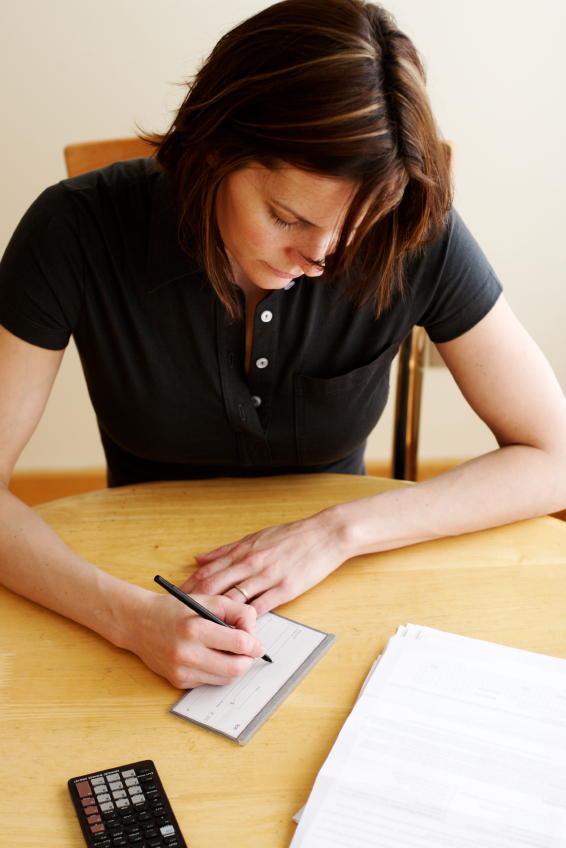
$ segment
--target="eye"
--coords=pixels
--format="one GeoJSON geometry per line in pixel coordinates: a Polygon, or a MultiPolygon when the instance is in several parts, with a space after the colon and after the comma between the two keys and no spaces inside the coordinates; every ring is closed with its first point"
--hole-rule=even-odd
{"type": "Polygon", "coordinates": [[[284,229],[295,227],[299,222],[289,222],[282,219],[272,211],[270,214],[271,219],[275,222],[275,225],[284,229]]]}

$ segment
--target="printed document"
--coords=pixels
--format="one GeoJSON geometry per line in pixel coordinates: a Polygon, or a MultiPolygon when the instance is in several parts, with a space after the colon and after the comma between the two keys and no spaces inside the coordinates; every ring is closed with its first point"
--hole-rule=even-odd
{"type": "Polygon", "coordinates": [[[293,839],[292,848],[539,848],[566,848],[566,661],[410,625],[391,639],[320,772],[293,839]]]}

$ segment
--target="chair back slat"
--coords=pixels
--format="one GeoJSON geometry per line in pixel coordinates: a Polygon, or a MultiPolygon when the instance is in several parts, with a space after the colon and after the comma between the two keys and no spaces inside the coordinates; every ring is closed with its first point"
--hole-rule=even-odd
{"type": "Polygon", "coordinates": [[[155,148],[147,142],[137,137],[119,139],[89,142],[69,145],[64,150],[67,172],[70,178],[117,162],[152,156],[155,148]]]}

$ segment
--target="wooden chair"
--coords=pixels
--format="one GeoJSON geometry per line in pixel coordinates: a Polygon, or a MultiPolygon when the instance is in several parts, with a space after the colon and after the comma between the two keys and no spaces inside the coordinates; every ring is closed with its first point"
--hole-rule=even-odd
{"type": "Polygon", "coordinates": [[[421,327],[415,326],[412,331],[401,344],[398,356],[398,369],[394,421],[392,461],[392,478],[401,480],[416,481],[421,399],[424,359],[427,337],[425,330],[421,327]]]}
{"type": "MultiPolygon", "coordinates": [[[[417,461],[423,369],[427,338],[425,330],[416,326],[402,343],[399,352],[399,364],[396,393],[392,461],[392,478],[415,481],[417,476],[417,461]]],[[[72,177],[100,168],[118,161],[124,161],[153,155],[154,147],[139,138],[128,138],[81,143],[67,146],[64,150],[68,176],[72,177]]],[[[446,148],[453,173],[453,144],[447,141],[446,148]]]]}
{"type": "MultiPolygon", "coordinates": [[[[401,344],[398,357],[398,371],[396,392],[392,460],[392,478],[416,482],[423,371],[426,351],[430,344],[425,330],[421,327],[415,326],[412,331],[401,344]]],[[[446,154],[448,158],[452,180],[454,180],[454,142],[445,142],[446,154]]],[[[442,364],[441,361],[434,364],[442,364]]]]}
{"type": "Polygon", "coordinates": [[[68,176],[72,177],[98,169],[119,161],[125,161],[133,159],[152,156],[155,148],[138,137],[80,143],[67,146],[64,151],[68,176]]]}

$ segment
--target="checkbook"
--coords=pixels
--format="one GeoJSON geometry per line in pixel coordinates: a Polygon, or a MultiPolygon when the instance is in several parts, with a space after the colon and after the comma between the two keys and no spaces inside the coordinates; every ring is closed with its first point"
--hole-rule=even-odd
{"type": "Polygon", "coordinates": [[[317,630],[274,613],[267,613],[257,621],[256,634],[265,647],[266,653],[274,660],[271,665],[258,657],[249,671],[230,684],[223,686],[206,685],[187,691],[183,696],[170,710],[171,714],[244,745],[255,733],[336,641],[336,636],[317,630]]]}

